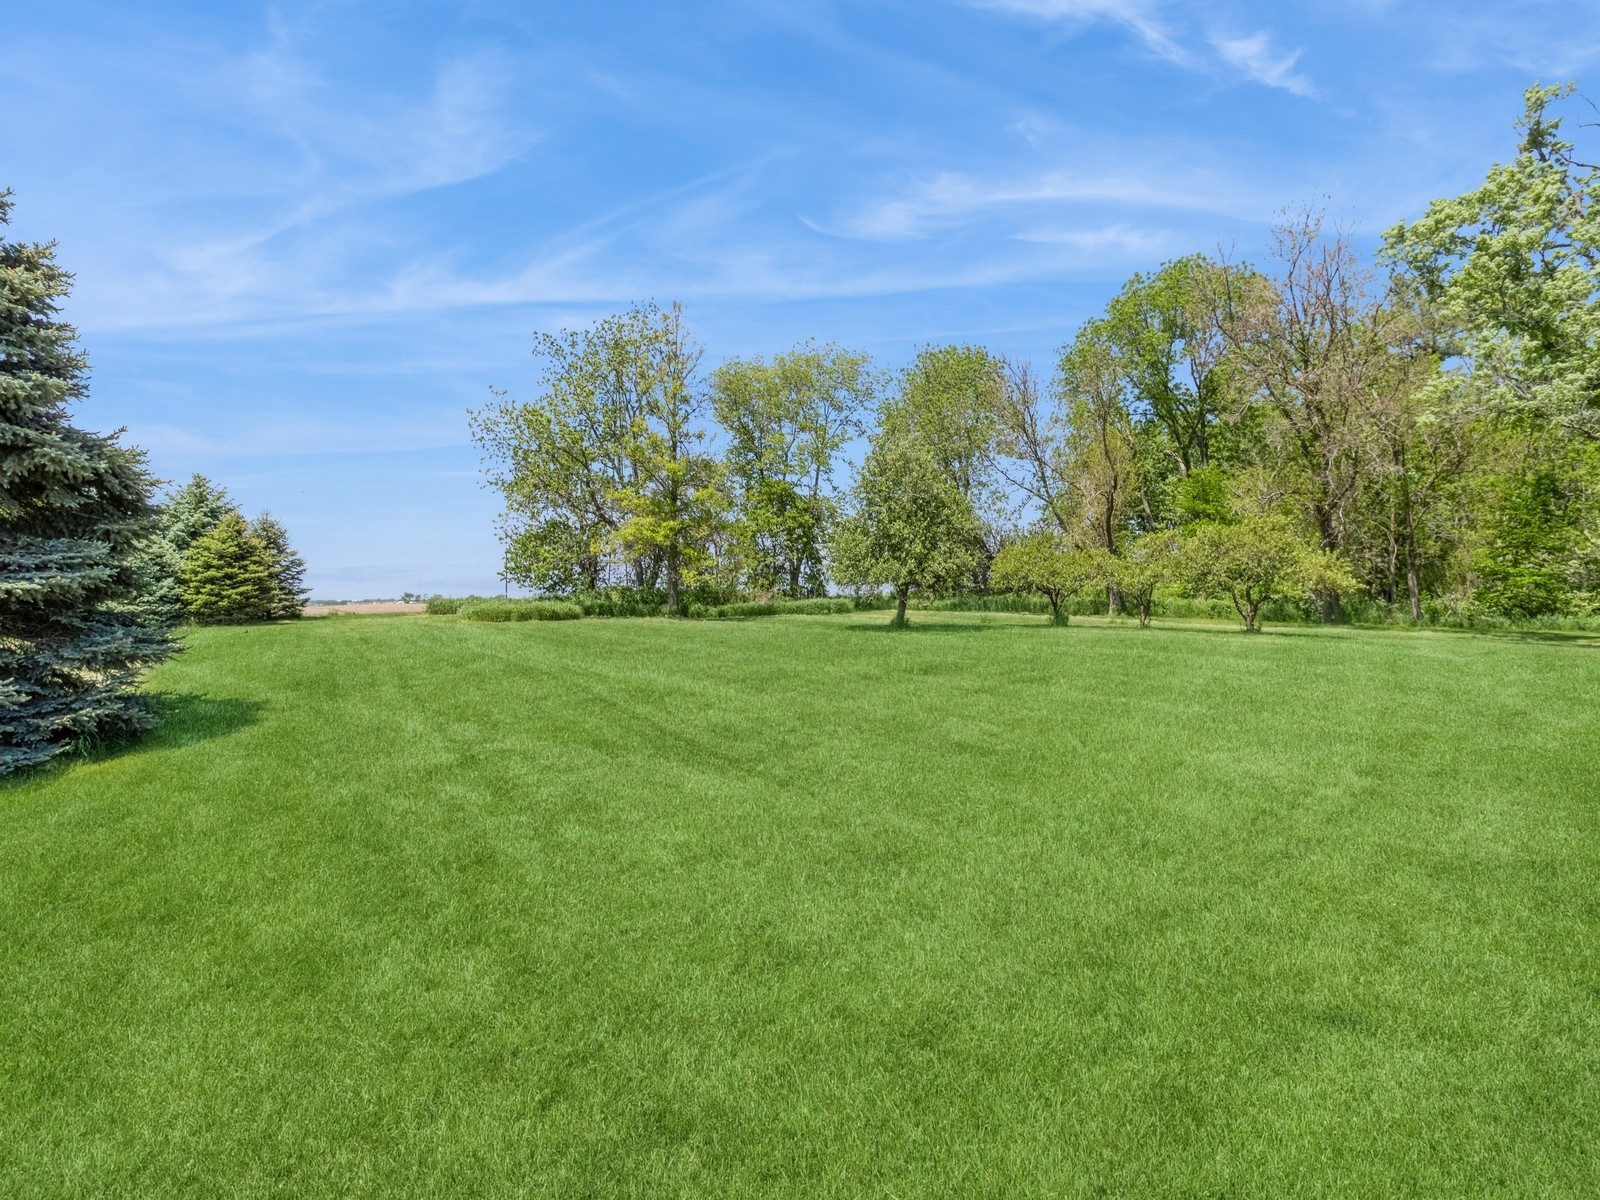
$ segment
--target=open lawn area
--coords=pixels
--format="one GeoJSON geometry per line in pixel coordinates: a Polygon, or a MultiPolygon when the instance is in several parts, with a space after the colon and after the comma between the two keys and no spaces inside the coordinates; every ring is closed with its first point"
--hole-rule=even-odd
{"type": "Polygon", "coordinates": [[[140,746],[0,785],[0,1196],[1582,1196],[1600,1194],[1600,646],[1592,639],[1276,628],[1254,638],[1217,626],[1046,625],[1037,617],[916,613],[903,634],[871,615],[738,621],[593,620],[497,625],[403,615],[201,631],[152,677],[170,718],[140,746]]]}

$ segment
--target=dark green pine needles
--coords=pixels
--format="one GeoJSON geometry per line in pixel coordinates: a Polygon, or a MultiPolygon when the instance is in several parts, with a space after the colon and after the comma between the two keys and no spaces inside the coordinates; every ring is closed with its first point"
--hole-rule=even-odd
{"type": "MultiPolygon", "coordinates": [[[[68,422],[68,405],[86,393],[87,364],[72,327],[57,319],[58,302],[70,292],[71,276],[56,264],[53,245],[0,241],[0,774],[43,761],[74,743],[123,735],[150,725],[152,715],[133,689],[140,671],[172,651],[169,631],[134,612],[137,584],[131,558],[152,527],[151,481],[138,451],[105,436],[77,429],[68,422]]],[[[0,226],[10,222],[10,192],[0,192],[0,226]]]]}

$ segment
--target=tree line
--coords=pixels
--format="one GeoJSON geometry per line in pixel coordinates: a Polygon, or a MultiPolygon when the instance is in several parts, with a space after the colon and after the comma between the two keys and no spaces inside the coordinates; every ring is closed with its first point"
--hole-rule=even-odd
{"type": "Polygon", "coordinates": [[[224,488],[197,472],[185,485],[170,490],[156,503],[152,528],[138,548],[133,564],[138,584],[137,606],[153,623],[214,625],[299,618],[308,593],[303,581],[307,564],[291,545],[287,529],[267,511],[248,521],[224,488]]]}
{"type": "Polygon", "coordinates": [[[707,371],[680,306],[639,305],[588,328],[538,336],[539,394],[526,402],[500,392],[469,418],[492,485],[502,493],[507,576],[542,595],[620,588],[659,595],[677,612],[687,597],[814,597],[842,587],[890,589],[903,605],[910,594],[1025,590],[1053,599],[1102,589],[1107,606],[1147,616],[1156,589],[1232,598],[1249,629],[1265,596],[1294,593],[1326,621],[1375,610],[1412,620],[1600,614],[1600,220],[1594,208],[1600,177],[1563,135],[1555,110],[1572,86],[1529,89],[1516,154],[1474,189],[1388,231],[1372,259],[1314,209],[1286,214],[1262,265],[1195,253],[1136,276],[1064,343],[1048,375],[976,344],[927,346],[902,371],[884,372],[862,353],[809,341],[770,358],[734,358],[707,371]],[[859,444],[865,452],[854,473],[845,459],[859,444]]]}

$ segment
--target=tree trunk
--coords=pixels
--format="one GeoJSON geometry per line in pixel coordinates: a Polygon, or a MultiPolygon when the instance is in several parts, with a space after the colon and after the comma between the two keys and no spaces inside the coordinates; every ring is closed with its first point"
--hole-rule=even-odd
{"type": "Polygon", "coordinates": [[[668,547],[666,566],[667,610],[669,617],[681,617],[679,593],[680,577],[677,547],[675,543],[668,547]]]}
{"type": "Polygon", "coordinates": [[[1254,599],[1248,592],[1242,597],[1236,592],[1230,590],[1230,597],[1244,624],[1245,632],[1255,632],[1257,616],[1259,609],[1260,601],[1254,599]]]}
{"type": "Polygon", "coordinates": [[[906,611],[908,589],[897,589],[897,606],[896,615],[893,622],[895,626],[902,627],[907,624],[906,611]]]}
{"type": "Polygon", "coordinates": [[[1069,623],[1070,616],[1062,612],[1061,607],[1062,597],[1058,594],[1047,595],[1051,608],[1051,624],[1056,625],[1065,625],[1069,623]]]}
{"type": "Polygon", "coordinates": [[[1413,623],[1421,624],[1422,612],[1420,605],[1420,596],[1414,511],[1407,494],[1405,529],[1406,536],[1405,551],[1405,564],[1410,606],[1413,623]]]}
{"type": "Polygon", "coordinates": [[[1144,628],[1148,626],[1151,616],[1152,598],[1148,596],[1141,596],[1138,605],[1138,616],[1140,627],[1144,628]]]}

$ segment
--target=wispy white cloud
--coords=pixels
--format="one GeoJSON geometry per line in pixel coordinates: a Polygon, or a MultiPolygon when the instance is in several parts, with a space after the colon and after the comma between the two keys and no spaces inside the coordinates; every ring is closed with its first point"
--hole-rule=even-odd
{"type": "Polygon", "coordinates": [[[971,6],[1012,12],[1077,25],[1104,23],[1119,26],[1133,34],[1148,50],[1173,63],[1196,71],[1213,71],[1222,65],[1252,81],[1303,96],[1314,94],[1310,78],[1294,70],[1302,54],[1299,50],[1286,51],[1275,48],[1271,35],[1264,31],[1238,36],[1202,34],[1203,22],[1185,21],[1155,0],[965,0],[971,6]],[[1203,52],[1208,43],[1214,55],[1203,52]]]}
{"type": "Polygon", "coordinates": [[[346,96],[281,48],[253,54],[223,70],[239,74],[239,82],[212,79],[213,100],[231,101],[261,140],[294,149],[295,166],[253,179],[255,194],[276,209],[268,220],[214,241],[179,250],[208,258],[246,251],[302,226],[366,205],[465,183],[491,175],[517,159],[537,142],[539,134],[507,116],[509,65],[494,52],[469,53],[442,62],[424,96],[346,96]]]}
{"type": "Polygon", "coordinates": [[[1108,254],[1153,257],[1170,248],[1174,237],[1166,230],[1133,228],[1122,223],[1091,228],[1028,228],[1013,235],[1016,240],[1038,244],[1069,247],[1090,254],[1108,254]]]}
{"type": "Polygon", "coordinates": [[[1186,66],[1194,64],[1192,54],[1175,39],[1167,27],[1155,14],[1153,6],[1140,0],[969,0],[974,6],[1009,11],[1052,20],[1062,20],[1080,24],[1103,22],[1118,25],[1132,32],[1150,51],[1167,60],[1186,66]]]}
{"type": "Polygon", "coordinates": [[[897,197],[874,202],[830,222],[804,218],[812,229],[835,236],[874,240],[917,239],[999,213],[1035,211],[1042,206],[1055,207],[1070,204],[1090,204],[1237,215],[1251,207],[1236,188],[1220,188],[1197,176],[1182,177],[1164,165],[1159,173],[1098,174],[1057,169],[1033,175],[1001,179],[987,179],[966,173],[945,172],[897,197]]]}
{"type": "Polygon", "coordinates": [[[1301,57],[1300,50],[1287,51],[1277,48],[1267,31],[1235,37],[1213,35],[1209,40],[1221,59],[1251,80],[1301,96],[1311,96],[1314,92],[1312,82],[1306,75],[1296,72],[1295,68],[1301,57]]]}
{"type": "Polygon", "coordinates": [[[499,51],[468,52],[442,60],[417,90],[359,92],[317,71],[280,38],[271,47],[239,56],[216,56],[183,78],[183,100],[210,111],[230,136],[219,141],[212,130],[191,130],[192,146],[166,146],[166,170],[189,186],[183,203],[129,208],[123,237],[102,247],[103,258],[84,273],[74,309],[80,320],[105,330],[194,325],[339,310],[344,281],[405,244],[382,206],[492,176],[524,156],[540,139],[539,131],[512,115],[514,70],[499,51]]]}

